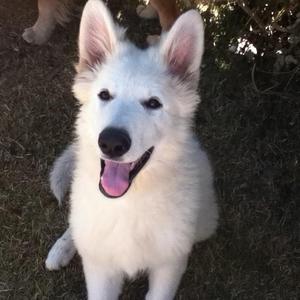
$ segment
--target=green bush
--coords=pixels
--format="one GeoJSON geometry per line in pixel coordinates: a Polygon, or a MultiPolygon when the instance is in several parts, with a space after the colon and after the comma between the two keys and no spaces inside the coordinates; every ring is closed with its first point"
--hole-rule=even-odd
{"type": "Polygon", "coordinates": [[[300,64],[300,4],[299,0],[237,0],[232,1],[212,0],[197,0],[192,3],[199,8],[204,18],[207,28],[208,35],[212,38],[208,40],[208,48],[227,49],[237,54],[245,55],[250,59],[272,59],[275,72],[284,68],[290,69],[300,64]]]}

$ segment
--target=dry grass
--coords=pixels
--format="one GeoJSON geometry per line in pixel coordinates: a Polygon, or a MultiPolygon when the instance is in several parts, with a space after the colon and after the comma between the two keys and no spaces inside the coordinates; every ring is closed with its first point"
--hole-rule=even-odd
{"type": "MultiPolygon", "coordinates": [[[[221,223],[217,235],[208,241],[196,246],[192,254],[188,269],[183,279],[177,299],[270,299],[297,300],[300,294],[299,275],[299,179],[300,89],[299,72],[272,75],[256,69],[255,76],[257,91],[253,85],[250,66],[242,59],[232,57],[230,70],[221,70],[215,62],[215,51],[208,49],[203,70],[201,91],[203,102],[196,117],[196,130],[211,155],[216,171],[216,183],[221,209],[221,223]]],[[[67,205],[60,209],[50,193],[47,180],[49,169],[54,159],[70,140],[72,136],[72,126],[77,109],[75,101],[70,91],[74,71],[72,65],[76,58],[76,39],[78,24],[77,18],[64,29],[58,28],[47,45],[38,47],[28,45],[20,38],[22,30],[34,21],[36,14],[34,7],[35,1],[16,0],[8,1],[0,0],[0,156],[1,160],[0,171],[0,299],[82,299],[85,293],[81,264],[78,257],[64,270],[57,272],[47,272],[44,267],[44,261],[50,246],[63,231],[66,225],[67,205]]],[[[122,22],[128,26],[131,38],[142,44],[146,33],[158,30],[157,22],[142,22],[135,16],[134,5],[127,2],[122,8],[123,16],[122,22]]],[[[122,299],[142,299],[148,284],[143,278],[126,284],[122,299]]],[[[121,8],[120,1],[111,1],[114,14],[121,8]]],[[[268,69],[263,63],[260,68],[268,69]]]]}

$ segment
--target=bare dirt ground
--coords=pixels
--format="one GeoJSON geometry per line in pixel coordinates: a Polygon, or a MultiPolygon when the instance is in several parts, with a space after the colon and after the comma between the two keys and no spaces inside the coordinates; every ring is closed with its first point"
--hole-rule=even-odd
{"type": "MultiPolygon", "coordinates": [[[[287,73],[272,75],[269,68],[263,65],[255,73],[256,87],[251,76],[251,68],[243,58],[233,57],[229,68],[223,70],[216,62],[217,51],[229,56],[226,49],[212,49],[208,24],[207,47],[201,83],[202,102],[195,120],[195,130],[210,154],[215,167],[217,189],[221,213],[220,227],[215,237],[195,247],[176,299],[240,299],[295,300],[300,298],[299,273],[299,207],[300,91],[299,68],[287,73]]],[[[49,190],[48,175],[53,160],[72,139],[72,127],[78,107],[71,93],[72,78],[74,74],[73,64],[76,60],[76,41],[79,19],[75,18],[64,28],[57,28],[50,41],[44,46],[27,45],[21,38],[21,32],[35,21],[36,13],[36,0],[0,0],[0,299],[81,299],[85,297],[85,288],[80,260],[77,256],[69,266],[59,272],[50,272],[45,269],[44,262],[49,248],[66,227],[68,200],[60,209],[49,190]]],[[[122,23],[129,27],[129,36],[142,46],[146,35],[160,30],[156,21],[147,22],[139,20],[135,14],[136,1],[113,1],[108,2],[115,16],[120,11],[122,23]]],[[[125,283],[122,299],[142,299],[148,284],[143,278],[125,283]]]]}

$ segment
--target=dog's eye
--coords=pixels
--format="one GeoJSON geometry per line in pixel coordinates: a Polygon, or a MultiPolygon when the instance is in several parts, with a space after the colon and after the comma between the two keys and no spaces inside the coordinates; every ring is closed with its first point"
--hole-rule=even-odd
{"type": "Polygon", "coordinates": [[[112,99],[112,97],[108,90],[105,89],[101,91],[98,95],[99,98],[103,101],[108,101],[112,99]]]}
{"type": "Polygon", "coordinates": [[[148,109],[158,109],[162,107],[162,105],[157,98],[153,97],[152,97],[146,101],[143,102],[143,106],[148,109]]]}

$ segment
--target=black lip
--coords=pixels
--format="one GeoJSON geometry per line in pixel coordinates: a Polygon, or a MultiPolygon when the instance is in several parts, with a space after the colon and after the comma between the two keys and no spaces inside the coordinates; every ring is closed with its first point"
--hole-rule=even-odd
{"type": "Polygon", "coordinates": [[[101,183],[101,178],[103,174],[105,166],[105,162],[102,158],[101,161],[101,168],[99,184],[99,189],[103,195],[109,198],[118,198],[123,196],[129,189],[133,180],[142,169],[149,159],[154,149],[154,147],[152,147],[144,153],[138,161],[133,170],[130,171],[129,178],[129,185],[128,187],[122,195],[118,196],[112,196],[106,193],[101,183]]]}

